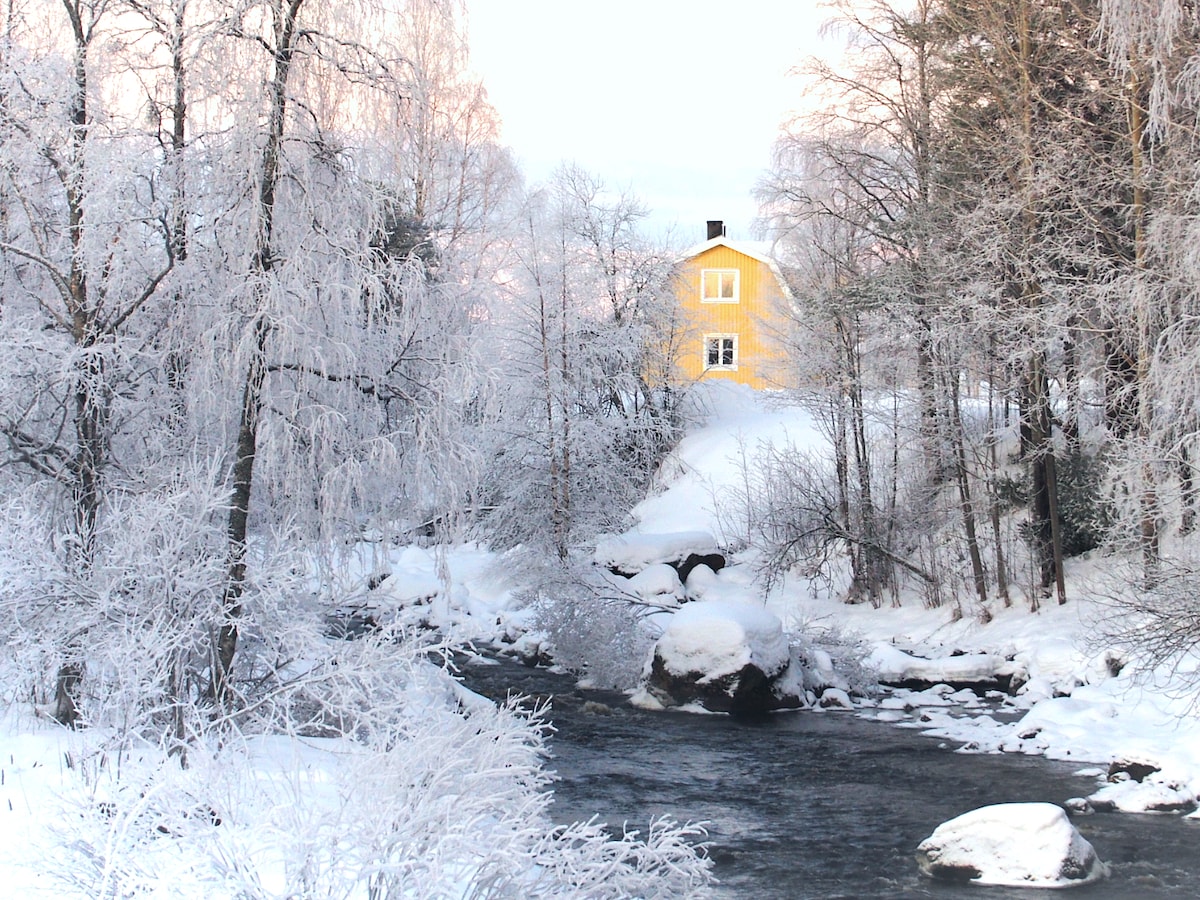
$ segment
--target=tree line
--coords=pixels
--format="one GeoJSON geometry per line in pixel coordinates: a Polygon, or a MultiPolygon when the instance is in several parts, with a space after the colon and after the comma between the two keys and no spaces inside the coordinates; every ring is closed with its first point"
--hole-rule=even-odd
{"type": "Polygon", "coordinates": [[[1197,19],[1189,4],[1088,0],[918,0],[910,2],[833,2],[830,28],[848,47],[840,62],[815,61],[803,70],[813,109],[785,127],[759,192],[796,298],[779,333],[790,363],[779,379],[807,397],[836,450],[830,472],[793,452],[777,454],[763,511],[763,540],[778,567],[819,563],[834,540],[849,548],[854,598],[880,603],[896,598],[899,580],[916,581],[926,600],[987,618],[994,603],[1065,601],[1064,560],[1085,551],[1116,551],[1139,558],[1136,591],[1155,591],[1185,571],[1196,514],[1195,237],[1197,19]]]}

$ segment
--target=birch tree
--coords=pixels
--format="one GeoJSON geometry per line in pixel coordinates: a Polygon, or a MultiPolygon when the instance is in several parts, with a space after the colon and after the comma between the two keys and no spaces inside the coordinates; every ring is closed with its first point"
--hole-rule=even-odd
{"type": "Polygon", "coordinates": [[[401,88],[387,56],[372,41],[372,7],[330,10],[301,0],[273,1],[244,9],[224,26],[249,66],[266,72],[258,120],[248,205],[235,205],[220,227],[245,240],[249,251],[236,259],[241,275],[229,283],[233,327],[218,326],[217,342],[236,348],[229,360],[215,359],[214,371],[235,374],[227,384],[239,394],[229,466],[230,507],[223,615],[213,648],[211,695],[225,707],[232,703],[230,677],[244,618],[253,505],[260,504],[257,521],[265,528],[289,515],[328,540],[334,527],[349,527],[356,518],[406,519],[398,507],[459,503],[472,464],[462,444],[463,419],[472,396],[473,349],[465,336],[474,299],[468,285],[432,279],[421,261],[392,252],[392,192],[376,165],[379,155],[366,155],[371,182],[358,177],[355,154],[344,144],[354,122],[337,116],[401,88]],[[329,82],[349,78],[352,96],[336,96],[329,82]],[[385,480],[386,469],[410,474],[385,480]]]}

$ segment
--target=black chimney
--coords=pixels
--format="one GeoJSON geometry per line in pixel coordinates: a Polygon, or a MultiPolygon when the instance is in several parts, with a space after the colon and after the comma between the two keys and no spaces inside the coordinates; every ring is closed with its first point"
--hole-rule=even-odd
{"type": "Polygon", "coordinates": [[[716,238],[725,236],[725,228],[723,220],[707,220],[707,239],[712,240],[716,238]]]}

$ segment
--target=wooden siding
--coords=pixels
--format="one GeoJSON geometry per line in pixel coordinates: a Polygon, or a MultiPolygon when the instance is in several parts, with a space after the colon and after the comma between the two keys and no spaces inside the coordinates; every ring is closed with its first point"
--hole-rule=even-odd
{"type": "Polygon", "coordinates": [[[681,347],[679,369],[687,379],[724,378],[759,389],[775,386],[777,380],[771,375],[780,355],[771,336],[770,320],[776,316],[783,292],[770,265],[727,246],[717,245],[686,261],[680,268],[676,282],[676,292],[686,319],[688,336],[681,347]],[[701,302],[701,272],[706,269],[737,269],[739,274],[738,302],[701,302]],[[737,335],[737,370],[705,368],[705,335],[737,335]]]}

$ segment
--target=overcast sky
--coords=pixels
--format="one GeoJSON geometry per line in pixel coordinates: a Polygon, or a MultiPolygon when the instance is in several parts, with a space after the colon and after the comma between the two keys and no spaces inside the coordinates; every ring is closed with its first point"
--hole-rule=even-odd
{"type": "Polygon", "coordinates": [[[748,239],[756,207],[750,192],[770,161],[771,145],[781,124],[803,101],[800,81],[787,72],[817,49],[821,14],[817,0],[600,0],[467,0],[473,68],[480,74],[503,123],[503,140],[513,149],[529,182],[541,182],[562,162],[574,162],[614,187],[630,187],[654,213],[648,227],[660,232],[675,223],[683,244],[702,240],[705,219],[724,219],[731,237],[748,239]]]}

